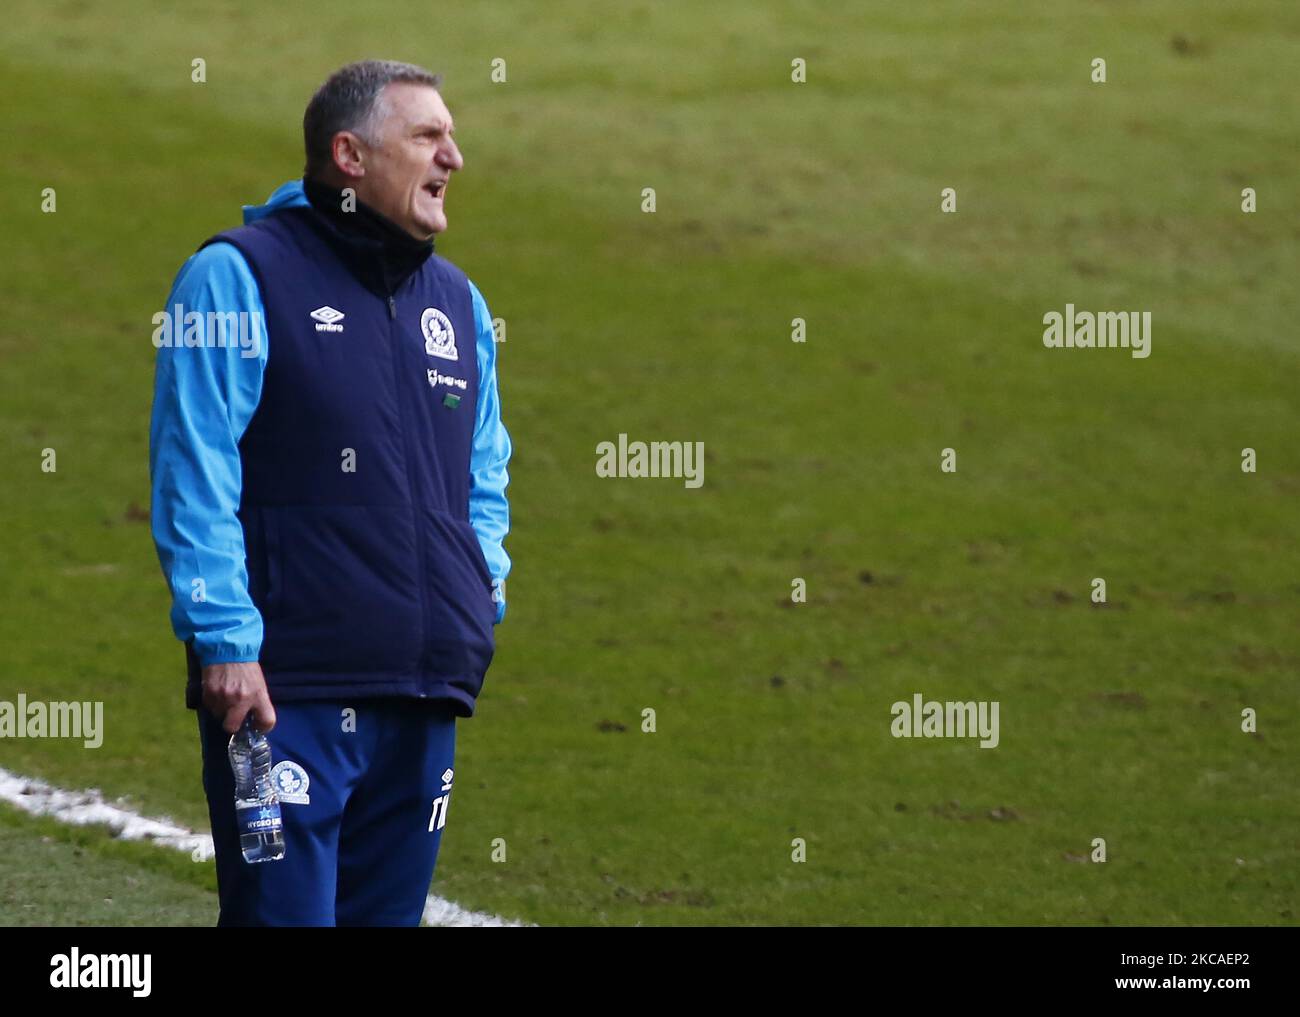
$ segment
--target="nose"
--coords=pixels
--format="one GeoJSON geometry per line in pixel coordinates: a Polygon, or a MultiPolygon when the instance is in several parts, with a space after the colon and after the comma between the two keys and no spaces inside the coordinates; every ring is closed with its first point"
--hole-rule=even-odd
{"type": "Polygon", "coordinates": [[[463,158],[453,138],[448,135],[443,144],[439,146],[436,158],[438,164],[452,171],[458,171],[464,167],[463,158]]]}

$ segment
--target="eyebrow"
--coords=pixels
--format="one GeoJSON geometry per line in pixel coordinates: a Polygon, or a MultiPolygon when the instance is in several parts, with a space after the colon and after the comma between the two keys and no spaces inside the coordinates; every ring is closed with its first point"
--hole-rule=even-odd
{"type": "Polygon", "coordinates": [[[454,121],[439,121],[433,122],[418,123],[415,127],[417,133],[445,131],[448,133],[454,133],[455,128],[454,121]]]}

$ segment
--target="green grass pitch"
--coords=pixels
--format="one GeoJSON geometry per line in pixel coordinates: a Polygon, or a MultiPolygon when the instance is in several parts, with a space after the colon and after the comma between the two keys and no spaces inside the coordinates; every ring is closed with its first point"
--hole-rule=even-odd
{"type": "MultiPolygon", "coordinates": [[[[0,740],[0,766],[71,788],[98,787],[147,814],[205,826],[195,718],[183,708],[183,664],[147,525],[152,319],[184,257],[301,169],[300,115],[313,88],[337,65],[370,55],[414,60],[442,73],[467,167],[452,183],[440,251],[464,268],[508,327],[498,355],[504,418],[513,438],[510,606],[476,717],[459,728],[458,781],[433,890],[465,907],[544,924],[1295,924],[1299,817],[1300,585],[1298,412],[1300,11],[1289,2],[852,4],[469,4],[439,15],[404,4],[98,4],[21,0],[5,9],[0,64],[8,170],[0,194],[8,250],[0,276],[0,699],[104,700],[105,743],[0,740]],[[1000,702],[1000,745],[891,737],[891,703],[924,697],[1000,702]],[[1152,353],[1044,349],[1042,315],[1065,308],[1152,311],[1152,353]],[[595,445],[618,437],[704,442],[705,484],[596,477],[595,445]],[[1093,578],[1106,578],[1107,604],[1090,602],[1093,578]],[[791,82],[792,59],[807,61],[807,83],[791,82]],[[57,473],[40,471],[44,448],[57,450],[57,473]],[[41,213],[42,189],[55,188],[57,212],[41,213]],[[807,581],[807,603],[791,603],[793,579],[807,581]],[[940,471],[942,449],[957,451],[957,472],[940,471]]],[[[0,924],[216,921],[213,866],[0,812],[0,924]]]]}

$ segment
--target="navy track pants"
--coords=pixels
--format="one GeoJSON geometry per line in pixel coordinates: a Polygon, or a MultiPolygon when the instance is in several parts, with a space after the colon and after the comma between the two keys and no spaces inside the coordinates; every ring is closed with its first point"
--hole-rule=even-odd
{"type": "Polygon", "coordinates": [[[281,800],[286,857],[250,865],[243,859],[236,827],[233,778],[226,750],[230,737],[203,706],[197,710],[203,761],[203,778],[215,848],[220,906],[219,926],[418,926],[437,859],[452,783],[456,716],[448,704],[405,698],[297,702],[276,703],[277,725],[268,735],[272,750],[273,780],[281,800]]]}

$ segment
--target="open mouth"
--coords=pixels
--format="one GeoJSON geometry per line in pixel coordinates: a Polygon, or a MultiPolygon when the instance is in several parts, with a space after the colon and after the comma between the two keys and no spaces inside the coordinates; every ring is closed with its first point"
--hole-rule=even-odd
{"type": "Polygon", "coordinates": [[[446,186],[446,181],[435,181],[425,185],[423,189],[433,197],[441,199],[444,194],[446,186]]]}

